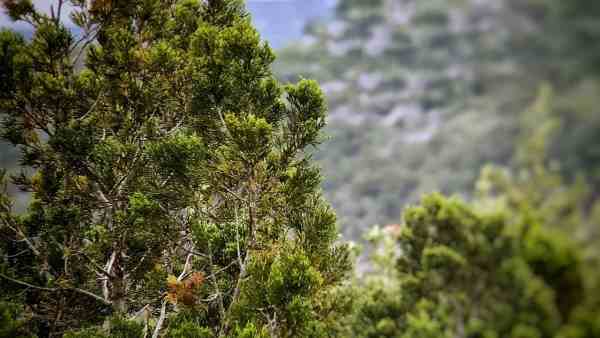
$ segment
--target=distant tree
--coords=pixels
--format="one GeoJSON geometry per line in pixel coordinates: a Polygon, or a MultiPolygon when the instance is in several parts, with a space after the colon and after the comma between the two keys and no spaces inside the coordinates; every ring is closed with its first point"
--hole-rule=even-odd
{"type": "Polygon", "coordinates": [[[0,34],[3,88],[0,99],[0,114],[5,117],[1,136],[21,149],[23,168],[31,170],[11,178],[14,183],[34,196],[25,215],[13,214],[9,197],[0,197],[0,293],[5,301],[22,307],[24,315],[16,318],[3,309],[3,320],[28,320],[29,331],[40,336],[59,336],[69,330],[69,336],[137,336],[302,337],[334,335],[338,327],[334,319],[343,315],[349,301],[336,301],[336,293],[350,267],[348,248],[338,243],[335,215],[319,195],[320,172],[311,162],[310,148],[318,144],[326,115],[325,99],[315,82],[306,80],[283,87],[270,75],[274,54],[254,30],[240,0],[54,1],[50,15],[39,12],[30,0],[4,0],[3,4],[11,18],[31,24],[35,32],[29,42],[6,30],[0,34]],[[81,31],[75,35],[62,22],[67,2],[72,6],[71,20],[81,31]]]}
{"type": "Polygon", "coordinates": [[[509,49],[507,40],[514,36],[509,31],[514,13],[504,8],[504,1],[392,0],[341,0],[336,3],[335,19],[309,26],[308,34],[311,38],[282,50],[275,67],[276,74],[286,79],[295,79],[299,74],[320,79],[327,91],[332,119],[328,130],[334,137],[322,147],[317,159],[322,165],[328,179],[324,188],[344,225],[343,233],[356,241],[369,225],[395,222],[406,204],[417,202],[422,194],[436,191],[469,195],[482,165],[489,162],[505,163],[512,155],[517,127],[516,117],[525,104],[529,103],[538,83],[538,74],[517,70],[515,54],[527,52],[531,49],[509,49]]]}
{"type": "Polygon", "coordinates": [[[392,279],[367,289],[356,314],[355,329],[358,337],[487,337],[539,338],[548,337],[597,337],[600,333],[598,322],[600,311],[595,284],[598,280],[598,273],[586,269],[582,259],[582,251],[562,233],[546,227],[525,210],[518,219],[505,208],[490,212],[479,211],[457,200],[431,194],[418,205],[406,210],[400,234],[396,238],[398,253],[396,264],[395,284],[392,279]]]}
{"type": "Polygon", "coordinates": [[[570,90],[560,94],[547,85],[541,87],[537,98],[532,105],[523,112],[520,125],[521,133],[516,142],[517,146],[511,166],[488,165],[483,168],[476,186],[475,194],[478,205],[484,208],[500,205],[516,215],[521,215],[524,211],[533,215],[548,228],[558,229],[567,233],[583,247],[586,258],[598,265],[600,233],[597,225],[600,218],[599,180],[600,158],[595,151],[599,142],[600,120],[596,115],[593,107],[598,102],[596,94],[600,88],[596,81],[586,81],[570,90]]]}
{"type": "Polygon", "coordinates": [[[526,57],[521,60],[526,62],[528,66],[534,66],[530,70],[547,72],[550,65],[555,73],[547,73],[546,76],[555,80],[559,79],[572,81],[591,74],[599,75],[600,69],[598,65],[600,59],[600,50],[595,42],[600,38],[600,24],[598,20],[600,16],[600,3],[583,0],[563,1],[541,0],[503,0],[510,9],[517,15],[521,17],[521,24],[529,25],[530,29],[525,32],[519,29],[525,26],[516,25],[509,29],[513,35],[511,47],[516,48],[515,56],[526,57]],[[544,54],[544,60],[540,63],[539,56],[544,54]]]}
{"type": "Polygon", "coordinates": [[[600,2],[584,0],[563,1],[549,0],[428,0],[339,0],[333,17],[307,27],[308,38],[281,51],[275,70],[282,78],[295,79],[299,74],[319,79],[327,90],[332,116],[329,132],[335,136],[333,141],[325,144],[316,160],[321,162],[328,180],[324,188],[344,224],[344,234],[357,240],[368,225],[395,222],[404,205],[416,202],[423,193],[435,191],[460,194],[468,198],[482,166],[488,163],[509,165],[517,146],[518,133],[525,134],[520,114],[535,100],[539,86],[549,84],[557,93],[551,116],[560,120],[560,126],[552,138],[549,152],[554,161],[560,162],[567,182],[584,172],[597,195],[600,173],[598,100],[600,93],[598,82],[600,51],[597,42],[600,38],[600,2]]]}

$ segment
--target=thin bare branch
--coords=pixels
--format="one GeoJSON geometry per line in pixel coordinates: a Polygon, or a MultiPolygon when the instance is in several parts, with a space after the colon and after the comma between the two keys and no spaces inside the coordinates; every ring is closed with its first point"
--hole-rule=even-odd
{"type": "Polygon", "coordinates": [[[80,251],[79,254],[80,254],[93,265],[93,266],[99,273],[104,275],[109,278],[114,278],[115,276],[111,274],[111,273],[107,271],[96,262],[92,259],[86,254],[80,251]]]}
{"type": "Polygon", "coordinates": [[[106,305],[112,305],[111,303],[102,297],[95,294],[89,291],[82,289],[74,287],[52,288],[38,286],[22,281],[15,279],[4,274],[0,272],[0,277],[1,277],[12,282],[26,287],[49,292],[57,292],[63,290],[76,292],[90,297],[95,299],[100,302],[106,305]]]}
{"type": "Polygon", "coordinates": [[[182,281],[183,279],[187,274],[188,270],[190,270],[192,266],[191,263],[192,257],[193,259],[193,254],[191,253],[187,255],[186,261],[184,265],[184,268],[180,275],[178,276],[177,281],[182,281]]]}
{"type": "Polygon", "coordinates": [[[20,237],[20,240],[24,241],[32,252],[37,256],[40,256],[40,252],[27,236],[19,229],[17,224],[14,224],[14,221],[7,215],[0,217],[5,226],[11,230],[20,237]]]}
{"type": "Polygon", "coordinates": [[[165,298],[162,303],[161,308],[160,315],[153,333],[152,338],[158,338],[164,322],[166,318],[166,311],[167,301],[165,298]]]}

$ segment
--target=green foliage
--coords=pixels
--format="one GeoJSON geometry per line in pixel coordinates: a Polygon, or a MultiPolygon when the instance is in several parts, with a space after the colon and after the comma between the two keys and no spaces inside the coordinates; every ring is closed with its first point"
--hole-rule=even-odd
{"type": "Polygon", "coordinates": [[[150,161],[154,163],[164,176],[172,175],[177,178],[184,180],[180,183],[186,184],[187,180],[193,175],[193,171],[201,162],[205,157],[206,150],[204,144],[200,138],[194,134],[188,135],[182,132],[180,132],[164,140],[158,141],[152,144],[148,145],[148,156],[150,161]]]}
{"type": "Polygon", "coordinates": [[[324,297],[336,297],[352,266],[348,247],[339,243],[335,215],[319,193],[320,172],[311,162],[311,147],[319,144],[327,113],[323,94],[315,81],[305,80],[283,86],[270,74],[275,55],[254,29],[241,0],[120,2],[99,0],[90,2],[71,1],[73,23],[79,27],[76,35],[59,15],[63,1],[49,14],[37,11],[28,1],[3,2],[11,17],[33,25],[34,33],[30,42],[4,30],[0,35],[2,94],[0,98],[0,115],[4,117],[2,136],[22,151],[23,173],[15,176],[13,182],[33,196],[26,214],[18,216],[11,211],[11,201],[2,194],[0,231],[4,239],[0,251],[4,256],[2,289],[24,292],[24,310],[47,335],[56,336],[68,331],[70,336],[141,336],[155,333],[170,336],[270,336],[289,337],[334,335],[339,328],[336,319],[345,317],[349,310],[346,298],[341,305],[324,297]]]}
{"type": "Polygon", "coordinates": [[[260,331],[252,324],[248,324],[248,325],[243,328],[244,329],[238,328],[237,329],[235,335],[236,338],[264,338],[269,337],[268,333],[264,330],[260,331]]]}
{"type": "Polygon", "coordinates": [[[198,315],[193,313],[181,313],[171,318],[170,323],[168,329],[166,333],[166,337],[175,338],[192,338],[196,337],[203,338],[208,338],[213,337],[213,332],[209,328],[201,326],[201,323],[194,319],[198,315]]]}
{"type": "Polygon", "coordinates": [[[28,331],[27,319],[22,317],[23,313],[24,313],[22,307],[17,304],[1,301],[0,304],[0,337],[14,337],[21,338],[33,337],[35,336],[28,331]]]}
{"type": "Polygon", "coordinates": [[[448,199],[438,195],[432,195],[424,198],[420,204],[406,210],[401,230],[395,238],[400,253],[395,265],[398,272],[386,279],[368,284],[368,294],[361,299],[355,317],[355,332],[362,337],[453,337],[464,334],[475,337],[559,337],[580,331],[583,337],[594,337],[594,328],[579,318],[598,316],[592,280],[598,281],[599,275],[586,269],[581,249],[561,232],[549,228],[530,217],[514,218],[517,212],[503,209],[494,212],[478,211],[455,199],[448,199]]]}
{"type": "Polygon", "coordinates": [[[595,101],[595,82],[588,82],[584,85],[558,96],[550,86],[542,86],[534,103],[522,114],[521,133],[513,162],[513,168],[503,168],[495,166],[488,166],[483,169],[476,188],[476,194],[480,205],[485,208],[499,204],[519,215],[536,219],[550,227],[568,232],[587,250],[588,259],[596,259],[597,255],[596,244],[598,237],[595,227],[598,217],[599,203],[596,196],[597,186],[597,167],[593,155],[589,156],[588,149],[597,141],[586,132],[567,135],[566,129],[597,130],[598,126],[594,118],[589,114],[591,102],[595,101]]]}
{"type": "Polygon", "coordinates": [[[88,329],[75,332],[68,332],[63,336],[66,338],[101,338],[105,337],[126,338],[143,337],[143,327],[140,323],[117,317],[112,317],[107,322],[108,329],[88,329]]]}
{"type": "Polygon", "coordinates": [[[11,178],[12,183],[33,196],[26,214],[16,214],[6,191],[0,195],[0,292],[0,336],[133,337],[156,335],[170,337],[527,337],[588,338],[599,336],[598,220],[600,216],[598,159],[597,76],[597,5],[581,0],[567,2],[504,0],[497,7],[480,1],[339,1],[333,24],[313,24],[306,29],[314,43],[284,50],[279,74],[288,81],[309,74],[325,82],[335,121],[329,130],[335,138],[323,152],[313,153],[326,126],[326,98],[316,81],[302,79],[296,84],[281,85],[270,72],[275,53],[260,38],[240,0],[71,1],[77,34],[60,18],[62,0],[49,15],[38,11],[30,0],[2,1],[10,17],[34,26],[30,41],[8,30],[0,31],[0,111],[3,139],[20,149],[22,171],[11,178]],[[340,243],[336,216],[319,191],[322,177],[312,155],[325,165],[327,195],[340,210],[349,235],[357,239],[361,226],[396,220],[404,204],[431,190],[469,195],[484,162],[508,165],[483,170],[472,206],[434,194],[404,212],[403,223],[372,231],[369,239],[385,241],[374,253],[375,272],[352,288],[345,283],[352,268],[350,247],[340,243]]]}

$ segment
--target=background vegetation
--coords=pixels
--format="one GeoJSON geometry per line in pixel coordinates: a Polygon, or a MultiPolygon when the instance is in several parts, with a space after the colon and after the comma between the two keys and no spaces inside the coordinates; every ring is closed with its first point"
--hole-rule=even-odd
{"type": "Polygon", "coordinates": [[[328,197],[340,215],[346,236],[358,240],[365,228],[373,224],[396,223],[404,205],[418,201],[423,193],[436,191],[470,198],[482,165],[492,163],[514,167],[519,139],[531,136],[531,130],[551,119],[556,125],[550,135],[547,163],[559,164],[561,172],[570,179],[580,174],[593,177],[598,158],[598,120],[595,108],[597,77],[594,59],[595,40],[598,36],[597,5],[578,1],[563,5],[556,1],[339,1],[334,18],[308,25],[306,39],[281,51],[275,70],[284,79],[294,79],[300,76],[319,79],[328,96],[331,122],[328,128],[332,140],[324,144],[318,157],[328,179],[324,187],[328,197]],[[534,117],[529,111],[541,91],[541,87],[550,88],[544,92],[551,105],[534,117]]]}

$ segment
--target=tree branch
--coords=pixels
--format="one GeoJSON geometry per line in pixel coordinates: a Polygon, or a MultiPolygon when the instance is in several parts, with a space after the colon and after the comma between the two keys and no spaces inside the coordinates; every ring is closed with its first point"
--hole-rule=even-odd
{"type": "Polygon", "coordinates": [[[92,264],[97,271],[103,274],[107,277],[110,278],[114,278],[115,276],[110,273],[103,268],[97,263],[92,259],[84,253],[80,251],[79,253],[87,260],[92,264]]]}
{"type": "Polygon", "coordinates": [[[4,274],[0,272],[0,277],[1,277],[12,282],[26,287],[49,292],[56,292],[62,290],[66,290],[76,292],[90,297],[95,299],[100,302],[106,305],[113,305],[109,301],[89,291],[74,287],[55,288],[51,288],[38,286],[22,281],[15,279],[4,274]]]}
{"type": "Polygon", "coordinates": [[[4,225],[21,237],[21,241],[22,240],[26,243],[29,248],[36,256],[40,256],[41,254],[39,251],[24,233],[20,230],[16,224],[9,224],[11,223],[10,216],[6,215],[3,217],[1,217],[2,221],[3,221],[4,225]]]}
{"type": "Polygon", "coordinates": [[[15,279],[6,275],[2,273],[0,273],[0,277],[1,277],[14,283],[31,288],[39,290],[53,292],[57,291],[57,289],[37,286],[26,282],[15,279]]]}
{"type": "Polygon", "coordinates": [[[158,338],[163,324],[166,317],[166,309],[167,301],[168,300],[164,299],[161,306],[161,310],[160,315],[153,333],[152,338],[158,338]]]}
{"type": "Polygon", "coordinates": [[[181,282],[188,272],[187,272],[190,268],[191,270],[191,260],[193,256],[193,254],[191,253],[187,255],[186,262],[185,262],[183,270],[176,280],[179,282],[181,282]]]}

